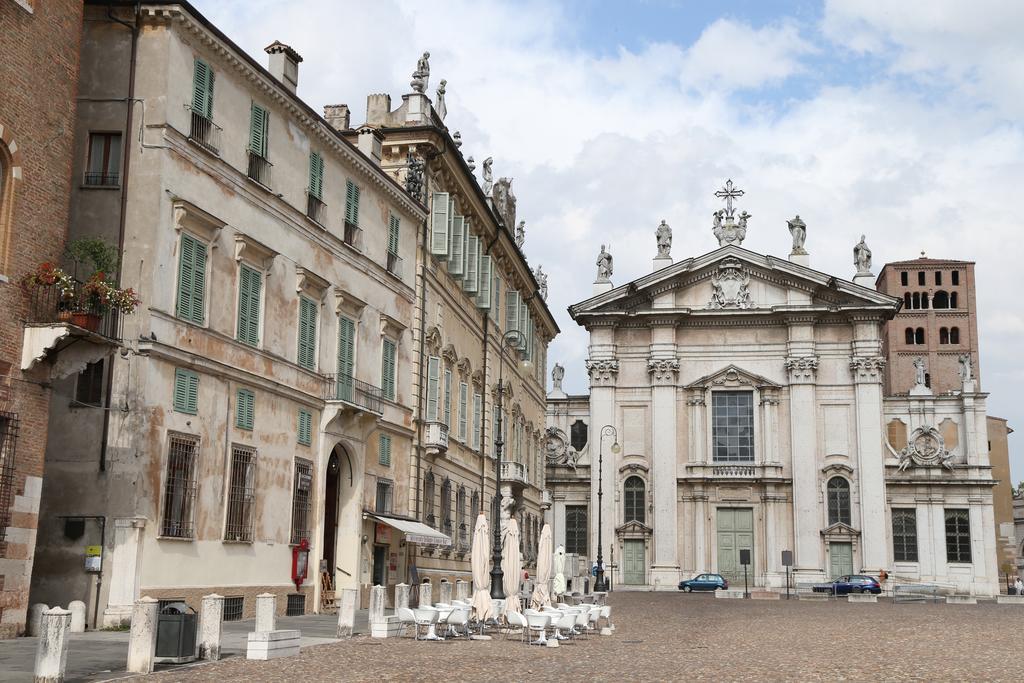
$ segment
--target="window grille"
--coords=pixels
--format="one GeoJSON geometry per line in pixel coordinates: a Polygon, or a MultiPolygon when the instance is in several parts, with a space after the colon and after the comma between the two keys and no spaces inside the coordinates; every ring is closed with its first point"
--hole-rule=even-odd
{"type": "Polygon", "coordinates": [[[565,548],[566,552],[586,556],[588,551],[588,528],[587,507],[583,505],[566,505],[566,541],[565,548]]]}
{"type": "Polygon", "coordinates": [[[624,522],[637,521],[641,523],[645,523],[645,484],[641,478],[634,476],[627,478],[623,486],[624,498],[624,522]]]}
{"type": "Polygon", "coordinates": [[[442,484],[441,495],[441,512],[443,529],[445,533],[451,535],[452,529],[452,520],[451,516],[452,512],[452,484],[450,479],[446,478],[442,484]]]}
{"type": "Polygon", "coordinates": [[[830,526],[837,523],[851,524],[850,497],[850,486],[848,481],[841,477],[834,477],[828,480],[827,489],[828,522],[830,526]]]}
{"type": "Polygon", "coordinates": [[[432,472],[428,472],[424,479],[423,489],[424,519],[425,523],[436,529],[436,518],[434,512],[434,476],[432,472]]]}
{"type": "Polygon", "coordinates": [[[232,461],[225,535],[225,540],[253,542],[253,524],[255,499],[256,449],[233,444],[232,451],[232,461]]]}
{"type": "Polygon", "coordinates": [[[471,498],[471,524],[475,530],[476,521],[480,511],[480,492],[474,491],[471,498]]]}
{"type": "Polygon", "coordinates": [[[894,561],[917,562],[918,558],[916,523],[916,511],[912,509],[892,509],[892,516],[894,561]]]}
{"type": "Polygon", "coordinates": [[[391,514],[393,510],[393,481],[382,479],[377,479],[376,486],[375,513],[391,514]]]}
{"type": "Polygon", "coordinates": [[[310,539],[310,533],[309,529],[310,523],[312,476],[312,462],[296,458],[295,463],[293,490],[293,500],[290,544],[298,545],[301,541],[310,539]]]}
{"type": "Polygon", "coordinates": [[[303,616],[305,613],[305,606],[306,598],[305,594],[289,594],[287,597],[286,616],[303,616]]]}
{"type": "Polygon", "coordinates": [[[166,483],[164,489],[164,506],[160,532],[162,536],[181,538],[194,538],[194,503],[196,488],[196,465],[195,461],[198,449],[198,438],[186,435],[171,435],[170,440],[167,465],[166,483]]]}
{"type": "Polygon", "coordinates": [[[223,612],[223,621],[239,621],[242,619],[244,606],[244,596],[231,596],[224,599],[223,612]]]}
{"type": "Polygon", "coordinates": [[[969,511],[963,509],[947,510],[945,512],[945,523],[947,558],[947,562],[956,563],[968,563],[972,562],[969,520],[969,511]]]}
{"type": "Polygon", "coordinates": [[[466,487],[460,485],[458,489],[456,500],[456,524],[458,535],[459,547],[465,546],[467,540],[466,511],[466,487]]]}
{"type": "Polygon", "coordinates": [[[5,556],[6,548],[6,532],[11,520],[11,515],[15,492],[14,477],[16,462],[16,444],[20,422],[16,413],[6,412],[0,412],[0,556],[5,556]]]}
{"type": "Polygon", "coordinates": [[[739,391],[713,391],[712,406],[713,452],[714,462],[754,462],[754,435],[753,396],[751,392],[739,391]]]}

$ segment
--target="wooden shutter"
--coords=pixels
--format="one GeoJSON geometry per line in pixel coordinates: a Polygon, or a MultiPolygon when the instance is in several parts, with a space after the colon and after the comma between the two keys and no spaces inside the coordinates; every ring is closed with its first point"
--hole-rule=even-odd
{"type": "Polygon", "coordinates": [[[243,264],[240,268],[239,300],[238,311],[238,340],[253,346],[259,345],[259,321],[262,274],[243,264]]]}
{"type": "Polygon", "coordinates": [[[379,464],[385,466],[391,466],[391,435],[381,434],[379,436],[379,464]]]}
{"type": "Polygon", "coordinates": [[[453,216],[451,225],[452,227],[450,256],[448,260],[448,269],[450,274],[459,279],[464,274],[464,239],[465,235],[464,230],[464,216],[453,216]]]}
{"type": "Polygon", "coordinates": [[[212,118],[212,103],[214,74],[208,63],[201,59],[197,58],[194,63],[194,73],[193,92],[192,111],[208,119],[212,118]]]}
{"type": "Polygon", "coordinates": [[[252,430],[254,426],[254,396],[253,392],[247,389],[238,389],[236,395],[236,427],[247,430],[252,430]]]}
{"type": "Polygon", "coordinates": [[[519,300],[520,311],[517,321],[521,334],[519,336],[517,347],[522,353],[526,353],[528,348],[528,340],[530,332],[530,319],[528,306],[520,295],[519,300]]]}
{"type": "Polygon", "coordinates": [[[382,351],[382,391],[384,398],[391,400],[395,400],[396,358],[396,347],[395,343],[388,339],[384,339],[382,351]]]}
{"type": "Polygon", "coordinates": [[[310,152],[309,187],[309,193],[316,198],[322,200],[323,179],[324,165],[322,156],[316,152],[310,152]]]}
{"type": "Polygon", "coordinates": [[[178,367],[175,371],[173,399],[173,407],[175,411],[190,414],[197,414],[199,376],[195,373],[178,367]]]}
{"type": "Polygon", "coordinates": [[[479,282],[476,301],[477,307],[485,310],[489,310],[491,306],[492,288],[491,256],[487,255],[481,255],[480,259],[479,282]]]}
{"type": "Polygon", "coordinates": [[[315,370],[316,361],[317,319],[317,304],[306,296],[300,297],[299,312],[298,347],[297,361],[299,365],[307,369],[315,370]]]}
{"type": "Polygon", "coordinates": [[[432,213],[430,249],[432,254],[442,259],[447,258],[448,252],[450,217],[449,219],[450,198],[449,193],[435,191],[432,195],[432,213]]]}
{"type": "Polygon", "coordinates": [[[467,427],[468,423],[467,419],[468,401],[468,385],[464,382],[460,382],[459,389],[459,398],[458,431],[459,437],[465,444],[467,437],[467,427]]]}
{"type": "Polygon", "coordinates": [[[297,439],[298,443],[307,446],[311,444],[311,424],[312,416],[310,412],[300,408],[298,415],[298,430],[297,439]]]}
{"type": "Polygon", "coordinates": [[[204,323],[205,270],[207,246],[189,235],[182,233],[180,245],[178,280],[177,317],[199,324],[204,323]]]}
{"type": "Polygon", "coordinates": [[[445,369],[444,374],[444,417],[443,422],[450,427],[451,423],[451,393],[452,373],[450,369],[445,369]]]}
{"type": "Polygon", "coordinates": [[[472,447],[476,449],[480,449],[482,421],[482,395],[479,393],[474,393],[473,400],[473,438],[472,447]]]}
{"type": "Polygon", "coordinates": [[[509,289],[506,293],[506,322],[505,331],[507,332],[519,329],[519,295],[518,291],[509,289]]]}
{"type": "Polygon", "coordinates": [[[477,293],[479,284],[479,263],[480,259],[479,246],[479,237],[475,236],[469,236],[467,240],[465,276],[463,280],[463,287],[466,292],[472,294],[477,293]]]}
{"type": "Polygon", "coordinates": [[[269,116],[266,110],[253,102],[251,110],[250,137],[249,150],[254,154],[265,159],[267,155],[268,130],[269,116]]]}
{"type": "Polygon", "coordinates": [[[353,321],[347,318],[342,316],[339,320],[338,364],[337,371],[339,376],[354,377],[354,349],[355,325],[353,321]]]}
{"type": "Polygon", "coordinates": [[[400,219],[392,214],[389,219],[389,224],[388,243],[387,248],[388,252],[397,256],[399,251],[400,219]]]}
{"type": "Polygon", "coordinates": [[[440,361],[440,357],[429,357],[428,362],[427,395],[427,421],[437,421],[438,417],[440,361]]]}
{"type": "Polygon", "coordinates": [[[357,184],[350,180],[346,180],[346,204],[345,221],[358,227],[360,190],[357,184]]]}

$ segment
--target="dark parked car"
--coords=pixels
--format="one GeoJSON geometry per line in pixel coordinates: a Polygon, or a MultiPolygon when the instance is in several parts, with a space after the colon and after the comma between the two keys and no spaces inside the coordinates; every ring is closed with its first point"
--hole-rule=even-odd
{"type": "Polygon", "coordinates": [[[834,580],[830,583],[817,585],[812,589],[816,592],[831,592],[838,595],[843,595],[851,593],[866,593],[881,594],[881,587],[877,579],[867,575],[847,575],[834,580]]]}
{"type": "Polygon", "coordinates": [[[681,581],[678,586],[679,590],[687,592],[698,591],[714,591],[720,589],[728,589],[728,581],[719,574],[705,573],[688,580],[681,581]]]}

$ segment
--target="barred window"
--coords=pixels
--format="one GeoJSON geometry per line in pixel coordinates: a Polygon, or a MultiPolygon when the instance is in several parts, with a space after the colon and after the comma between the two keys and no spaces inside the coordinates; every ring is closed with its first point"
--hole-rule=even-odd
{"type": "Polygon", "coordinates": [[[972,561],[969,521],[969,511],[964,509],[946,509],[945,514],[945,522],[947,562],[956,563],[971,563],[972,561]]]}
{"type": "Polygon", "coordinates": [[[892,509],[892,516],[894,561],[918,562],[916,519],[916,509],[892,509]]]}
{"type": "Polygon", "coordinates": [[[743,391],[715,391],[712,395],[713,458],[715,462],[754,462],[754,435],[753,396],[751,392],[743,391]]]}
{"type": "Polygon", "coordinates": [[[312,463],[307,460],[296,458],[294,468],[293,499],[290,543],[295,545],[300,544],[302,540],[310,540],[310,522],[312,475],[312,463]]]}
{"type": "Polygon", "coordinates": [[[452,535],[452,483],[450,479],[446,477],[442,485],[441,492],[441,504],[442,528],[445,534],[452,535]]]}
{"type": "Polygon", "coordinates": [[[194,503],[196,488],[196,459],[199,441],[197,437],[187,435],[175,434],[170,437],[161,527],[161,536],[180,538],[194,538],[194,503]]]}
{"type": "Polygon", "coordinates": [[[587,505],[566,505],[566,535],[565,549],[567,553],[578,554],[586,556],[588,551],[588,530],[587,505]]]}
{"type": "Polygon", "coordinates": [[[244,608],[244,596],[228,596],[224,598],[223,621],[241,621],[244,608]]]}
{"type": "Polygon", "coordinates": [[[471,524],[475,528],[477,518],[480,512],[480,492],[474,491],[471,498],[471,524]]]}
{"type": "Polygon", "coordinates": [[[637,521],[641,523],[645,523],[645,483],[640,477],[634,476],[627,478],[623,486],[624,500],[624,522],[637,521]]]}
{"type": "Polygon", "coordinates": [[[254,517],[255,497],[256,449],[239,445],[232,445],[232,459],[225,533],[225,540],[252,542],[254,517]]]}
{"type": "Polygon", "coordinates": [[[380,513],[388,514],[392,513],[393,507],[393,482],[385,479],[377,479],[376,484],[375,512],[380,513]]]}
{"type": "Polygon", "coordinates": [[[457,492],[456,513],[456,523],[459,535],[459,540],[463,543],[466,539],[466,490],[465,486],[460,485],[457,492]]]}
{"type": "Polygon", "coordinates": [[[837,523],[851,525],[850,485],[848,481],[841,477],[832,477],[827,484],[827,498],[828,522],[830,526],[837,523]]]}
{"type": "Polygon", "coordinates": [[[4,556],[6,549],[6,532],[10,521],[15,492],[14,483],[16,444],[20,421],[16,413],[6,412],[0,412],[0,557],[4,556]]]}
{"type": "Polygon", "coordinates": [[[434,476],[432,472],[428,472],[424,478],[423,489],[423,500],[424,522],[429,526],[433,528],[437,528],[437,521],[434,512],[434,499],[435,491],[434,476]]]}

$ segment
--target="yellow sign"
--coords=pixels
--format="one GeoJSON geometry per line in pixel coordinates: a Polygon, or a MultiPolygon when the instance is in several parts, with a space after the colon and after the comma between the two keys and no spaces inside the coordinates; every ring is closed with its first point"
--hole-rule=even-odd
{"type": "Polygon", "coordinates": [[[91,545],[85,547],[85,557],[97,557],[101,556],[102,552],[102,546],[98,545],[91,545]]]}

